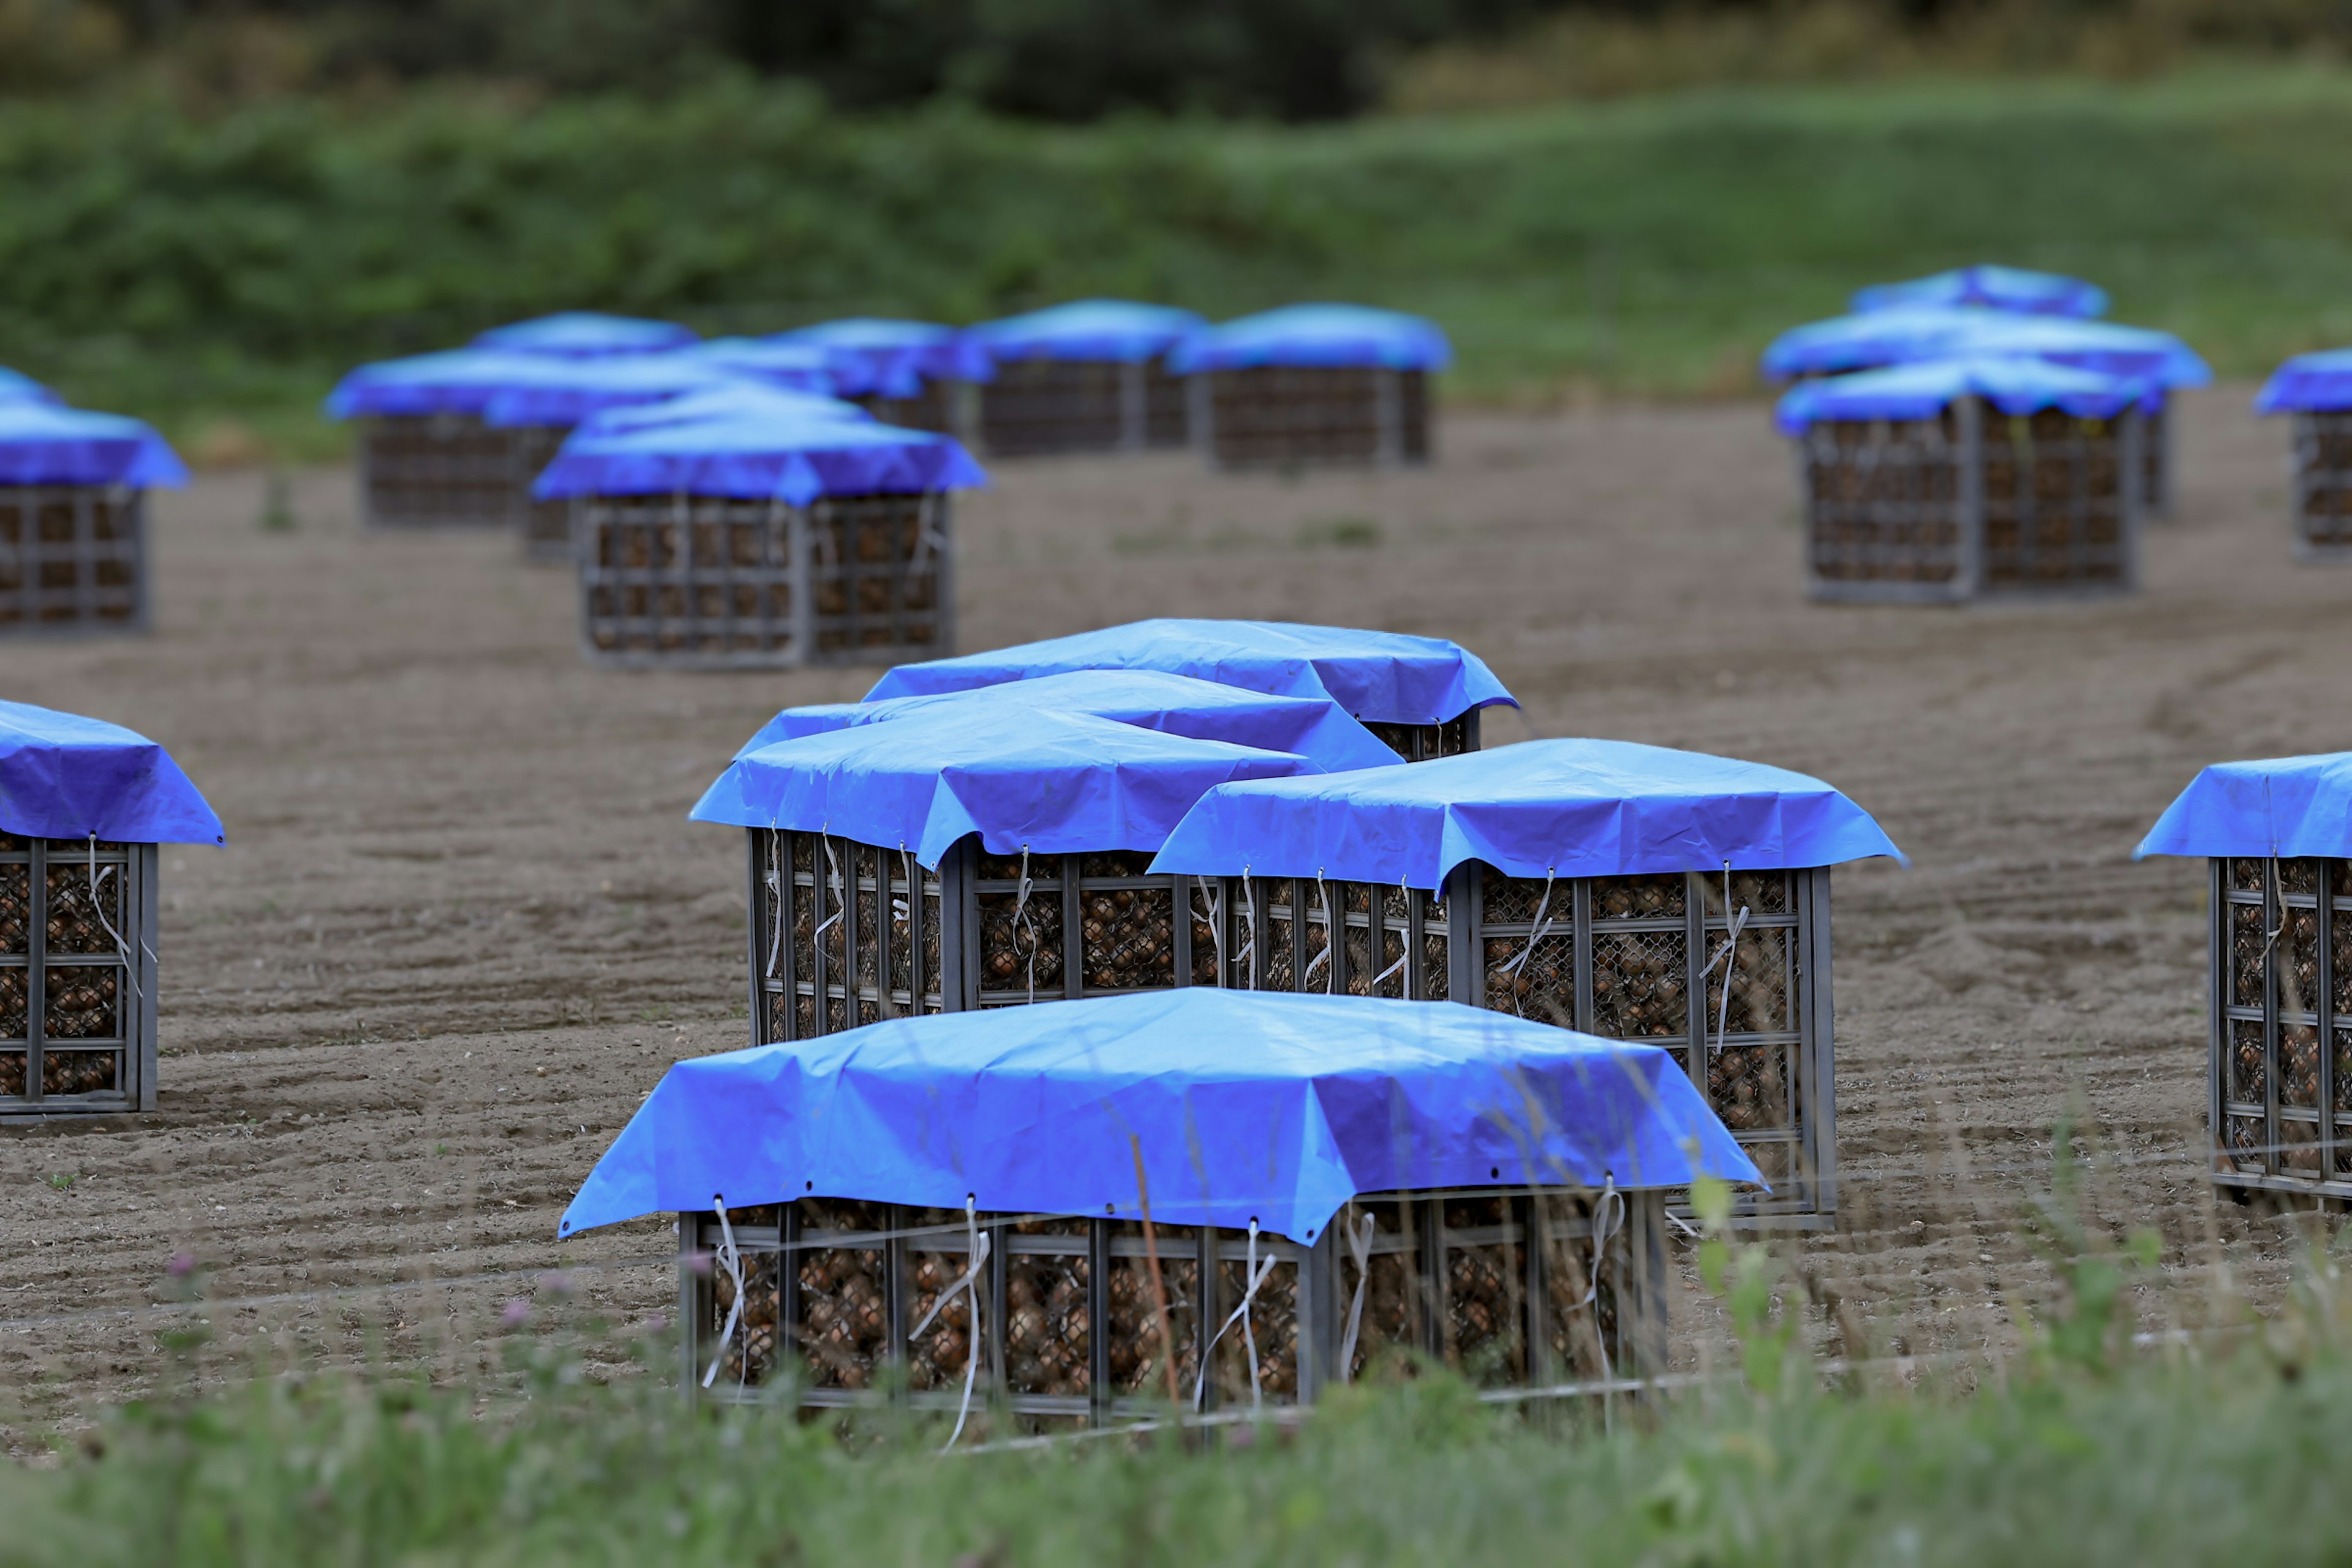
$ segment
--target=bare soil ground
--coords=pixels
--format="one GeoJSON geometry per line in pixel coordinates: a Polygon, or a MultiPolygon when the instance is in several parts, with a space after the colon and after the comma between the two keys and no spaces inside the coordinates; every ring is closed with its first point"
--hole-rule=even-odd
{"type": "MultiPolygon", "coordinates": [[[[2129,859],[2137,837],[2205,761],[2345,747],[2352,578],[2288,560],[2282,435],[2234,388],[2183,400],[2180,514],[2147,535],[2145,593],[2113,604],[1953,610],[1816,607],[1802,597],[1789,458],[1759,405],[1451,418],[1439,466],[1410,475],[1228,479],[1181,457],[1010,464],[959,515],[963,646],[986,647],[1158,614],[1272,616],[1446,635],[1482,652],[1527,705],[1488,717],[1488,743],[1574,732],[1695,747],[1818,773],[1872,809],[1914,860],[1837,873],[1838,1127],[1850,1184],[1845,1226],[1788,1249],[1843,1295],[1874,1350],[2009,1347],[2047,1271],[2018,1237],[2020,1205],[2047,1184],[2052,1125],[2070,1117],[2122,1165],[2095,1184],[2100,1225],[2159,1228],[2168,1261],[2139,1299],[2149,1326],[2200,1320],[2220,1281],[2253,1303],[2274,1302],[2300,1243],[2294,1222],[2211,1204],[2203,1178],[2202,867],[2129,859]]],[[[686,809],[739,742],[780,705],[857,696],[875,671],[744,676],[614,675],[579,660],[568,575],[521,563],[504,537],[362,535],[346,471],[296,476],[297,532],[264,532],[259,476],[210,477],[157,506],[158,629],[147,639],[6,648],[0,693],[123,721],[168,743],[226,819],[229,847],[164,852],[162,1108],[151,1117],[0,1131],[0,1405],[13,1442],[153,1381],[174,1253],[200,1261],[216,1371],[229,1375],[274,1344],[460,1370],[491,1363],[500,1307],[570,1267],[582,1310],[639,1324],[674,1300],[667,1226],[650,1221],[557,1244],[559,1209],[669,1061],[742,1041],[742,852],[736,833],[688,824],[686,809]]],[[[1706,1303],[1683,1302],[1690,1345],[1720,1343],[1706,1303]]]]}

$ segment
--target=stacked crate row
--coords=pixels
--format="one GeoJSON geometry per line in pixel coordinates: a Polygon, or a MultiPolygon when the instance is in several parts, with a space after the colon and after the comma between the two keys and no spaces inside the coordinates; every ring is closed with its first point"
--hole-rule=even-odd
{"type": "Polygon", "coordinates": [[[0,374],[0,637],[53,637],[146,631],[152,599],[146,493],[152,487],[184,485],[188,474],[177,457],[152,429],[133,418],[67,407],[45,388],[10,372],[0,374]]]}
{"type": "Polygon", "coordinates": [[[2144,516],[2171,510],[2175,489],[2169,405],[2174,390],[2210,384],[2211,373],[2186,344],[2166,333],[2095,320],[2107,308],[2105,293],[2077,279],[2005,268],[1973,268],[1858,292],[1852,314],[1793,329],[1769,347],[1762,363],[1768,378],[1800,383],[1781,400],[1780,426],[1799,442],[1799,478],[1807,520],[1807,582],[1816,598],[1947,603],[1996,595],[2119,592],[2133,588],[2137,531],[2144,516]]]}
{"type": "Polygon", "coordinates": [[[2255,406],[2260,415],[2292,415],[2290,458],[2292,547],[2298,559],[2317,563],[2352,561],[2352,350],[2335,350],[2294,356],[2281,366],[2260,391],[2255,406]]]}

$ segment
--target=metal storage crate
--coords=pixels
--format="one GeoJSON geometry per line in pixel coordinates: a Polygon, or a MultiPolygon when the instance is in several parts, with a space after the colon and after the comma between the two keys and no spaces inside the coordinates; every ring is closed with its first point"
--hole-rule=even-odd
{"type": "Polygon", "coordinates": [[[923,1321],[970,1266],[967,1216],[962,1212],[826,1198],[730,1210],[724,1230],[712,1211],[679,1215],[683,1384],[690,1394],[732,1402],[792,1397],[803,1407],[843,1408],[889,1394],[921,1410],[957,1411],[975,1337],[981,1352],[973,1405],[1007,1413],[1014,1428],[1052,1431],[1108,1424],[1167,1409],[1171,1363],[1179,1403],[1229,1407],[1299,1405],[1403,1352],[1433,1355],[1486,1386],[1546,1388],[1574,1381],[1649,1375],[1664,1369],[1668,1341],[1663,1205],[1657,1191],[1612,1194],[1500,1188],[1363,1195],[1348,1205],[1312,1246],[1261,1234],[1254,1247],[1265,1272],[1247,1317],[1258,1360],[1255,1391],[1242,1325],[1217,1332],[1244,1300],[1252,1242],[1245,1232],[1138,1223],[1081,1216],[978,1215],[988,1238],[977,1337],[966,1295],[923,1321]],[[721,1343],[738,1299],[735,1276],[718,1256],[730,1233],[740,1260],[742,1311],[721,1343]],[[1604,1211],[1596,1280],[1594,1209],[1604,1211]]]}
{"type": "Polygon", "coordinates": [[[1236,468],[1361,464],[1390,466],[1427,462],[1431,450],[1430,395],[1426,373],[1377,368],[1268,365],[1195,374],[1192,415],[1193,433],[1217,466],[1236,468]]]}
{"type": "Polygon", "coordinates": [[[1366,722],[1365,727],[1407,762],[1422,762],[1480,750],[1480,710],[1475,708],[1440,723],[1423,724],[1366,722]]]}
{"type": "Polygon", "coordinates": [[[1830,875],[1825,869],[1730,871],[1731,914],[1747,910],[1737,943],[1730,942],[1721,874],[1696,873],[1557,880],[1512,878],[1475,861],[1454,870],[1443,900],[1418,889],[1307,879],[1226,879],[1213,946],[1225,955],[1224,984],[1250,988],[1463,1001],[1607,1037],[1642,1040],[1669,1048],[1774,1188],[1770,1194],[1742,1195],[1740,1214],[1804,1228],[1827,1227],[1836,1210],[1830,875]]]}
{"type": "Polygon", "coordinates": [[[1169,374],[1161,359],[1139,362],[1032,358],[1001,363],[995,379],[980,389],[979,435],[983,447],[993,456],[1024,456],[1181,447],[1190,439],[1184,382],[1169,374]]]}
{"type": "Polygon", "coordinates": [[[895,397],[876,394],[845,399],[868,410],[879,422],[901,428],[925,431],[963,438],[969,436],[976,421],[972,407],[978,390],[974,383],[925,378],[917,393],[908,397],[895,397]]]}
{"type": "Polygon", "coordinates": [[[2214,1182],[2226,1189],[2261,1189],[2352,1199],[2352,863],[2342,859],[2233,858],[2210,861],[2211,942],[2209,1121],[2214,1142],[2214,1182]]]}
{"type": "Polygon", "coordinates": [[[2294,549],[2298,559],[2314,562],[2352,561],[2352,412],[2302,411],[2295,414],[2293,431],[2294,549]]]}
{"type": "Polygon", "coordinates": [[[527,559],[549,563],[568,562],[572,558],[572,506],[568,499],[537,500],[530,494],[534,483],[571,432],[567,427],[551,426],[513,426],[503,432],[509,439],[514,487],[512,507],[527,559]]]}
{"type": "Polygon", "coordinates": [[[0,485],[0,636],[40,637],[147,630],[150,616],[144,492],[120,487],[0,485]]]}
{"type": "Polygon", "coordinates": [[[751,1015],[755,1045],[806,1038],[897,1016],[1218,983],[1213,910],[1220,889],[1196,879],[1145,875],[1151,853],[1120,851],[1029,857],[988,854],[969,837],[950,851],[936,872],[920,866],[909,852],[814,833],[750,829],[751,1015]]]}
{"type": "Polygon", "coordinates": [[[155,1093],[156,845],[32,838],[0,833],[0,1121],[153,1109],[155,1093]]]}
{"type": "Polygon", "coordinates": [[[1914,421],[1822,421],[1797,439],[1800,481],[1807,516],[1807,586],[1815,598],[1843,601],[1952,602],[2000,595],[2024,597],[2123,593],[2136,589],[2142,486],[2122,482],[2123,476],[2145,472],[2141,416],[2130,412],[2110,420],[2079,419],[2053,409],[2014,420],[1967,397],[1932,419],[1914,421]]]}
{"type": "Polygon", "coordinates": [[[950,509],[945,494],[829,497],[799,509],[780,502],[681,494],[653,496],[589,496],[575,502],[583,652],[592,662],[616,666],[714,668],[892,662],[945,656],[953,651],[950,509]]]}

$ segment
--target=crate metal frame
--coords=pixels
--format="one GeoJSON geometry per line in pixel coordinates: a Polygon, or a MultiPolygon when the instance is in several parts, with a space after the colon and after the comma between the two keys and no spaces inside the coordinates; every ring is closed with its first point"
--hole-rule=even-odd
{"type": "Polygon", "coordinates": [[[1269,365],[1192,373],[1189,419],[1194,440],[1214,468],[1232,470],[1365,465],[1381,468],[1427,464],[1433,454],[1433,402],[1427,372],[1381,367],[1269,365]]]}
{"type": "MultiPolygon", "coordinates": [[[[1311,1245],[1261,1234],[1255,1255],[1275,1261],[1249,1317],[1260,1348],[1260,1385],[1269,1407],[1310,1404],[1342,1376],[1339,1362],[1360,1268],[1342,1232],[1371,1215],[1367,1310],[1350,1377],[1389,1348],[1429,1353],[1497,1386],[1550,1388],[1579,1373],[1640,1378],[1665,1369],[1668,1340],[1664,1204],[1658,1190],[1618,1193],[1593,1302],[1577,1295],[1590,1281],[1595,1193],[1503,1187],[1361,1195],[1311,1245]],[[1475,1286],[1508,1303],[1499,1322],[1476,1311],[1475,1286]],[[1462,1330],[1482,1324],[1493,1331],[1482,1345],[1464,1346],[1462,1330]]],[[[759,1404],[774,1398],[739,1348],[761,1332],[772,1369],[790,1340],[812,1347],[791,1393],[801,1408],[838,1409],[890,1401],[933,1413],[960,1408],[964,1362],[932,1353],[970,1324],[969,1307],[942,1312],[919,1356],[908,1337],[938,1294],[922,1287],[919,1258],[945,1259],[932,1278],[964,1274],[971,1255],[964,1215],[888,1205],[856,1204],[854,1216],[882,1223],[819,1230],[846,1207],[830,1199],[730,1209],[729,1221],[747,1281],[747,1321],[726,1346],[716,1344],[734,1284],[712,1261],[724,1235],[714,1211],[678,1214],[681,1386],[690,1399],[759,1404]],[[830,1342],[835,1303],[824,1287],[843,1254],[867,1290],[861,1342],[879,1349],[861,1363],[843,1357],[830,1342]],[[720,1365],[711,1389],[700,1386],[714,1360],[720,1365]],[[919,1374],[937,1374],[931,1387],[909,1388],[919,1374]]],[[[1251,1242],[1245,1231],[1161,1225],[1150,1244],[1135,1222],[1074,1215],[1047,1219],[981,1213],[989,1238],[974,1405],[1057,1426],[1102,1426],[1166,1410],[1160,1306],[1142,1293],[1153,1254],[1167,1289],[1167,1317],[1186,1403],[1203,1358],[1211,1360],[1202,1402],[1209,1408],[1249,1405],[1240,1330],[1216,1334],[1236,1306],[1251,1242]],[[1085,1373],[1078,1374],[1074,1345],[1060,1394],[1013,1386],[1007,1351],[1016,1260],[1062,1272],[1064,1297],[1084,1295],[1085,1373]]],[[[1034,1338],[1069,1345],[1075,1336],[1039,1324],[1034,1338]]]]}
{"type": "Polygon", "coordinates": [[[581,497],[572,510],[583,655],[591,663],[625,668],[721,669],[884,663],[945,657],[954,652],[951,505],[946,493],[824,497],[808,505],[677,493],[663,495],[581,497]]]}
{"type": "Polygon", "coordinates": [[[155,1103],[158,845],[99,841],[94,853],[101,884],[121,878],[121,895],[112,901],[112,921],[122,947],[51,951],[51,881],[58,873],[69,891],[77,870],[86,889],[93,851],[88,843],[0,834],[0,1057],[23,1058],[22,1092],[0,1095],[0,1124],[42,1121],[49,1118],[152,1110],[155,1103]],[[116,1027],[110,1035],[50,1037],[48,997],[53,984],[105,985],[105,981],[63,981],[58,972],[103,970],[110,974],[116,1027]],[[110,1053],[115,1058],[115,1089],[80,1093],[44,1092],[49,1054],[110,1053]],[[23,1004],[22,1034],[9,1028],[18,1002],[23,1004]],[[22,921],[16,941],[8,933],[22,921]]]}
{"type": "Polygon", "coordinates": [[[1773,1184],[1772,1194],[1740,1194],[1735,1209],[1743,1223],[1805,1230],[1834,1226],[1837,1179],[1830,868],[1750,872],[1731,867],[1736,896],[1747,878],[1785,878],[1778,910],[1751,909],[1742,936],[1776,932],[1789,1029],[1727,1029],[1717,1047],[1717,991],[1708,973],[1727,937],[1719,873],[1684,872],[1680,912],[1613,918],[1597,912],[1616,890],[1661,878],[1559,879],[1543,900],[1544,879],[1509,878],[1475,860],[1454,868],[1442,899],[1426,889],[1302,878],[1229,878],[1222,899],[1223,982],[1234,987],[1464,1001],[1541,1020],[1605,1037],[1635,1039],[1666,1047],[1773,1184]],[[1664,961],[1675,974],[1682,1020],[1673,1033],[1625,1033],[1599,999],[1595,942],[1640,943],[1645,936],[1679,953],[1664,961]],[[1718,1068],[1735,1052],[1780,1053],[1786,1115],[1775,1125],[1740,1127],[1718,1068]],[[1549,973],[1566,976],[1549,989],[1522,984],[1536,908],[1544,908],[1549,973]],[[1501,895],[1526,908],[1527,919],[1491,919],[1489,903],[1501,895]],[[1347,934],[1335,947],[1328,936],[1334,921],[1347,934]]]}
{"type": "Polygon", "coordinates": [[[2137,590],[2144,488],[2143,417],[2136,409],[2106,421],[2078,420],[2050,411],[2011,422],[1972,397],[1961,399],[1937,418],[1918,421],[1823,421],[1810,427],[1794,443],[1799,486],[1806,519],[1805,575],[1810,596],[1831,602],[1953,603],[1992,598],[2036,599],[2122,595],[2137,590]],[[2044,474],[2064,479],[2066,493],[2055,505],[2036,495],[2036,480],[2044,474]],[[2053,554],[2037,536],[2054,523],[2065,534],[2053,554]],[[2012,434],[1997,440],[1987,430],[1995,420],[2008,424],[2012,434]],[[2095,539],[2112,515],[2114,541],[2095,539]]]}
{"type": "Polygon", "coordinates": [[[0,637],[52,637],[147,632],[151,620],[146,492],[122,486],[0,485],[0,637]],[[121,581],[101,580],[119,574],[121,581]]]}
{"type": "Polygon", "coordinates": [[[2212,1142],[2212,1181],[2224,1190],[2278,1192],[2352,1202],[2352,864],[2339,858],[2211,858],[2209,868],[2210,926],[2208,1125],[2212,1142]]]}
{"type": "Polygon", "coordinates": [[[1001,362],[994,380],[978,388],[978,437],[991,456],[1019,457],[1181,447],[1190,443],[1189,400],[1184,381],[1169,374],[1163,357],[1142,361],[1039,358],[1001,362]]]}
{"type": "Polygon", "coordinates": [[[2352,410],[2298,411],[2294,416],[2290,459],[2293,511],[2290,519],[2294,559],[2317,564],[2352,562],[2352,410]]]}

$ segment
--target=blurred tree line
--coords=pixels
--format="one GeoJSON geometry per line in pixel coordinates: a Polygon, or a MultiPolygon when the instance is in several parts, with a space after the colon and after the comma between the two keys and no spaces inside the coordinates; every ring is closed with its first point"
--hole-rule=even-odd
{"type": "Polygon", "coordinates": [[[1347,117],[1391,98],[1441,106],[1496,98],[1601,92],[1708,79],[1857,74],[1915,64],[1924,55],[1994,67],[2145,66],[2185,47],[2292,50],[2352,40],[2352,0],[0,0],[0,94],[52,94],[144,79],[197,101],[236,102],[292,92],[394,88],[426,79],[484,79],[541,92],[668,92],[725,72],[807,81],[840,108],[874,110],[950,99],[1011,116],[1076,122],[1131,111],[1309,120],[1347,117]]]}

